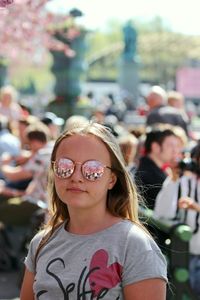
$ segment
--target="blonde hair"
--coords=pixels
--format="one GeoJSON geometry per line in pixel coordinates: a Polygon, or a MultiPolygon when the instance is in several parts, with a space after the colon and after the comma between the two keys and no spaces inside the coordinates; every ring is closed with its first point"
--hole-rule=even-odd
{"type": "Polygon", "coordinates": [[[178,137],[180,140],[183,146],[183,147],[187,147],[188,143],[188,138],[186,134],[184,129],[182,127],[178,126],[173,126],[173,132],[175,133],[176,137],[178,137]]]}
{"type": "MultiPolygon", "coordinates": [[[[67,131],[64,131],[56,141],[51,156],[51,162],[55,161],[57,150],[62,140],[74,135],[92,135],[96,137],[105,144],[110,154],[111,160],[111,166],[117,177],[117,181],[112,190],[108,190],[107,203],[107,210],[113,215],[123,219],[127,219],[141,226],[138,216],[138,197],[135,186],[126,168],[125,162],[118,143],[116,139],[108,128],[98,123],[91,123],[83,125],[82,126],[74,127],[67,131]]],[[[61,225],[65,221],[69,221],[70,219],[69,213],[66,204],[61,201],[56,191],[53,170],[53,164],[51,164],[48,181],[48,190],[51,201],[50,206],[50,218],[46,227],[48,233],[44,237],[38,248],[36,255],[37,256],[39,251],[49,239],[57,227],[61,225]]]]}
{"type": "Polygon", "coordinates": [[[16,90],[13,86],[9,85],[5,86],[3,86],[0,90],[0,99],[2,99],[5,94],[9,94],[13,102],[16,102],[17,100],[18,94],[16,90]]]}
{"type": "Polygon", "coordinates": [[[68,130],[73,129],[73,128],[78,126],[82,126],[89,123],[89,121],[85,116],[79,115],[73,115],[71,116],[66,120],[65,125],[65,130],[68,130]]]}
{"type": "Polygon", "coordinates": [[[180,103],[181,106],[185,105],[184,104],[184,97],[180,92],[174,91],[169,91],[168,94],[168,103],[170,106],[174,106],[175,101],[176,102],[180,103]]]}
{"type": "Polygon", "coordinates": [[[137,150],[137,147],[139,142],[137,138],[131,133],[128,133],[123,135],[119,137],[118,138],[118,142],[124,158],[126,163],[127,164],[134,161],[131,160],[134,160],[137,150]]]}

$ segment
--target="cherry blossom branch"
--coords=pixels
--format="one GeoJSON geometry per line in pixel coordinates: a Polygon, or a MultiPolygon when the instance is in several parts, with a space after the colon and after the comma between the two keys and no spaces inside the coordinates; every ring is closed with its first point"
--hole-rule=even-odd
{"type": "Polygon", "coordinates": [[[38,51],[43,52],[42,48],[59,51],[63,51],[68,56],[73,56],[75,55],[74,51],[70,48],[69,44],[55,38],[56,34],[58,33],[63,36],[66,40],[72,40],[80,34],[79,30],[74,25],[74,21],[72,15],[58,15],[51,13],[46,9],[46,4],[51,0],[0,0],[0,29],[1,33],[0,38],[0,56],[6,57],[15,61],[23,53],[29,57],[33,57],[38,51]]]}

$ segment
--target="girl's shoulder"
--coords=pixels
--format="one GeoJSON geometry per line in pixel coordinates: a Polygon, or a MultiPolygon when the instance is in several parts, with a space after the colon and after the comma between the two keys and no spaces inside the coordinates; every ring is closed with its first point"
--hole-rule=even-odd
{"type": "Polygon", "coordinates": [[[151,250],[155,251],[159,251],[159,248],[157,244],[147,229],[140,224],[134,223],[130,221],[126,221],[124,225],[126,234],[126,237],[127,247],[133,247],[138,249],[138,251],[147,251],[151,250]]]}
{"type": "Polygon", "coordinates": [[[151,236],[145,228],[145,227],[138,223],[133,222],[129,220],[123,220],[117,224],[119,226],[115,226],[114,230],[119,234],[121,233],[124,237],[125,235],[127,239],[140,240],[152,240],[152,238],[151,236]]]}
{"type": "Polygon", "coordinates": [[[56,234],[58,233],[61,228],[63,228],[64,224],[63,222],[62,224],[60,224],[54,229],[52,233],[51,232],[51,228],[48,228],[48,227],[44,229],[42,229],[36,233],[34,237],[32,239],[30,243],[30,244],[33,248],[34,249],[36,250],[38,247],[42,242],[44,240],[50,235],[50,238],[48,239],[52,239],[55,235],[56,234]]]}

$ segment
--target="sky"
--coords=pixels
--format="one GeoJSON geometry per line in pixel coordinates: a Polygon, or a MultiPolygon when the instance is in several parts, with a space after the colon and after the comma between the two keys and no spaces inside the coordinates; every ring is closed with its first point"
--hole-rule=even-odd
{"type": "Polygon", "coordinates": [[[105,29],[105,25],[109,20],[114,19],[124,22],[130,20],[138,19],[144,22],[150,20],[156,16],[161,16],[170,29],[173,31],[191,35],[200,35],[200,0],[140,0],[138,1],[132,0],[63,0],[52,0],[48,3],[50,8],[59,12],[68,12],[73,8],[78,8],[84,13],[83,17],[79,18],[79,22],[83,24],[88,29],[97,30],[105,29]]]}

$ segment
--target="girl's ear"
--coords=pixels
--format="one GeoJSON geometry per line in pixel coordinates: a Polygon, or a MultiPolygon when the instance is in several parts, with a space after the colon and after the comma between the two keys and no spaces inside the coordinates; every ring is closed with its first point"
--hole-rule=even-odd
{"type": "Polygon", "coordinates": [[[115,173],[113,172],[112,171],[110,178],[108,189],[111,190],[114,186],[117,180],[117,177],[115,173]]]}

